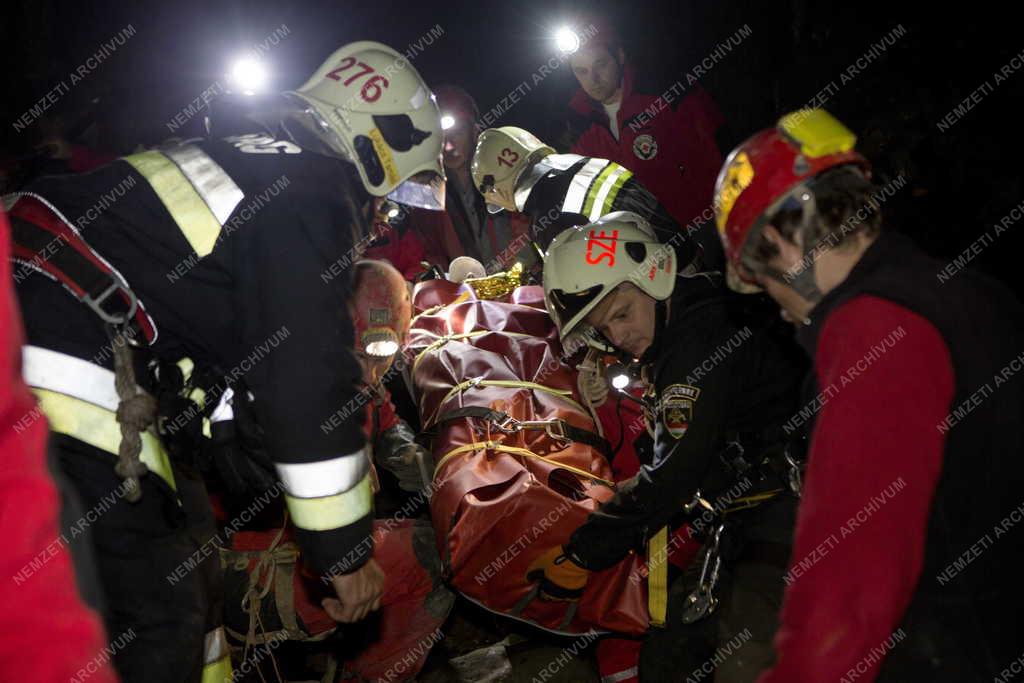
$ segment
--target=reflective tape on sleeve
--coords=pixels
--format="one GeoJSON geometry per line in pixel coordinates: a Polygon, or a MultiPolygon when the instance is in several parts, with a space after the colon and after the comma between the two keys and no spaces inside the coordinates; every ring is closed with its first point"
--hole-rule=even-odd
{"type": "Polygon", "coordinates": [[[591,159],[573,176],[563,202],[562,211],[566,213],[583,213],[583,206],[589,190],[595,179],[610,163],[607,159],[591,159]]]}
{"type": "Polygon", "coordinates": [[[340,494],[316,498],[297,498],[285,493],[285,499],[292,520],[296,526],[304,530],[321,531],[336,529],[353,523],[369,514],[372,508],[372,498],[371,479],[368,472],[356,486],[340,494]]]}
{"type": "Polygon", "coordinates": [[[610,164],[616,168],[600,181],[600,186],[596,182],[590,193],[594,198],[593,202],[589,207],[585,206],[584,211],[593,222],[611,212],[613,203],[622,186],[633,174],[627,169],[616,164],[610,164]]]}
{"type": "Polygon", "coordinates": [[[148,151],[124,157],[124,160],[133,166],[148,182],[196,254],[201,257],[209,254],[215,245],[222,226],[216,216],[179,167],[169,158],[159,151],[148,151]]]}
{"type": "Polygon", "coordinates": [[[355,452],[325,461],[297,464],[276,463],[276,468],[286,492],[297,498],[316,498],[338,494],[351,489],[364,478],[369,469],[369,462],[364,448],[355,452]]]}

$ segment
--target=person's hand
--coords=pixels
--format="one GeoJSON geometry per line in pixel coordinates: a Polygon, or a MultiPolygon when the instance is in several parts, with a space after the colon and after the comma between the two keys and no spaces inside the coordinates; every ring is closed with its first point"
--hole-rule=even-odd
{"type": "Polygon", "coordinates": [[[599,359],[595,354],[589,352],[585,358],[578,367],[577,387],[580,393],[589,404],[595,408],[600,406],[606,401],[609,391],[608,383],[599,359]]]}
{"type": "Polygon", "coordinates": [[[527,571],[527,580],[540,582],[540,596],[542,600],[561,601],[571,601],[578,600],[582,595],[589,577],[590,572],[576,564],[565,555],[563,547],[559,546],[550,549],[532,562],[527,571]]]}
{"type": "Polygon", "coordinates": [[[341,623],[351,623],[364,619],[370,612],[379,609],[383,588],[385,573],[372,557],[368,562],[358,569],[348,574],[332,576],[332,585],[339,599],[325,598],[321,601],[321,605],[331,618],[341,623]]]}

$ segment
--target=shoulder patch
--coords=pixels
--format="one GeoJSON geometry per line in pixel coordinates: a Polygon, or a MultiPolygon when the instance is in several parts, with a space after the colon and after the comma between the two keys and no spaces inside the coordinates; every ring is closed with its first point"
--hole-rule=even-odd
{"type": "Polygon", "coordinates": [[[692,417],[694,405],[700,395],[700,389],[690,385],[680,384],[674,384],[667,387],[662,393],[660,400],[662,421],[669,435],[678,440],[683,437],[688,429],[692,417]]]}

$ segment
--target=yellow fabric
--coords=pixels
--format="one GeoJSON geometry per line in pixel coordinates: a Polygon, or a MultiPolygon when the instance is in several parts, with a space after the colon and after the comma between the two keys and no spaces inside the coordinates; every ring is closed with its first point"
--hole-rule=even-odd
{"type": "Polygon", "coordinates": [[[316,498],[298,498],[285,494],[287,507],[293,521],[301,529],[317,531],[336,529],[352,523],[366,516],[372,510],[372,493],[371,480],[369,472],[354,488],[335,495],[316,498]]]}
{"type": "Polygon", "coordinates": [[[201,683],[232,683],[234,679],[230,655],[226,655],[221,659],[211,663],[204,665],[201,676],[201,683]]]}
{"type": "Polygon", "coordinates": [[[467,444],[457,447],[443,456],[438,462],[435,468],[435,479],[444,464],[452,458],[463,453],[479,450],[491,450],[538,459],[581,476],[588,478],[605,485],[614,488],[614,483],[583,470],[534,453],[527,449],[503,444],[498,442],[489,441],[485,442],[467,444]]]}
{"type": "Polygon", "coordinates": [[[611,212],[613,203],[623,184],[633,176],[632,172],[627,170],[619,176],[605,198],[601,212],[602,216],[611,212]]]}
{"type": "Polygon", "coordinates": [[[532,382],[517,380],[467,380],[453,387],[443,398],[434,414],[426,423],[426,427],[432,426],[437,417],[441,407],[453,396],[469,388],[477,386],[490,386],[514,388],[521,388],[539,391],[561,398],[583,413],[587,414],[587,410],[572,398],[572,391],[555,389],[532,382]]]}
{"type": "Polygon", "coordinates": [[[214,248],[222,226],[205,202],[176,164],[158,151],[150,151],[123,157],[123,159],[134,167],[149,183],[197,255],[201,257],[208,255],[214,248]]]}
{"type": "Polygon", "coordinates": [[[854,148],[856,141],[856,135],[828,112],[821,109],[795,111],[781,118],[778,124],[779,129],[789,138],[799,145],[802,153],[813,158],[846,152],[854,148]]]}
{"type": "MultiPolygon", "coordinates": [[[[115,413],[80,399],[46,389],[32,388],[52,431],[70,436],[117,456],[121,438],[120,426],[117,422],[115,413]]],[[[169,459],[158,439],[153,433],[143,432],[140,436],[143,443],[139,458],[150,471],[163,479],[172,489],[177,490],[169,459]]]]}
{"type": "Polygon", "coordinates": [[[648,542],[647,564],[648,570],[648,607],[651,626],[659,627],[664,625],[667,613],[668,585],[668,567],[667,554],[668,526],[661,528],[648,542]]]}
{"type": "Polygon", "coordinates": [[[583,205],[581,213],[586,216],[589,216],[597,196],[606,179],[621,166],[610,161],[591,184],[583,205]]]}

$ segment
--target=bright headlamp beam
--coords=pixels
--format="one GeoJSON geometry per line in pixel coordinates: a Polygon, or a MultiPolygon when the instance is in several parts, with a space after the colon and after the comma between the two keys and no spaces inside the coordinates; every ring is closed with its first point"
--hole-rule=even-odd
{"type": "Polygon", "coordinates": [[[456,121],[452,115],[448,114],[444,114],[441,118],[441,124],[442,130],[449,130],[455,125],[456,121]]]}
{"type": "Polygon", "coordinates": [[[268,78],[267,70],[261,62],[251,58],[241,58],[233,63],[229,77],[232,84],[235,89],[247,95],[252,95],[263,90],[266,85],[268,78]]]}
{"type": "Polygon", "coordinates": [[[555,34],[555,41],[557,49],[562,53],[567,55],[576,52],[580,46],[580,40],[578,35],[570,28],[565,26],[558,29],[555,34]]]}

